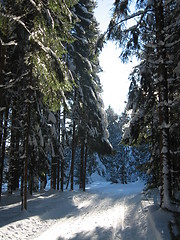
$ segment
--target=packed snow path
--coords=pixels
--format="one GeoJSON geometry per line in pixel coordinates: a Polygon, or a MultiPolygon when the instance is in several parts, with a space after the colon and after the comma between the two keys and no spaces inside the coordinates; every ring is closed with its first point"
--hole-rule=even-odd
{"type": "Polygon", "coordinates": [[[68,191],[63,193],[54,191],[42,193],[29,200],[27,212],[19,213],[20,208],[19,203],[10,204],[5,207],[0,209],[1,219],[0,224],[0,239],[4,240],[19,239],[54,240],[63,240],[67,239],[86,240],[140,240],[148,240],[162,239],[160,235],[152,228],[147,208],[142,206],[142,195],[143,183],[132,183],[127,185],[104,183],[95,183],[90,185],[86,192],[74,191],[70,192],[68,191]],[[2,222],[2,216],[5,221],[2,222]]]}

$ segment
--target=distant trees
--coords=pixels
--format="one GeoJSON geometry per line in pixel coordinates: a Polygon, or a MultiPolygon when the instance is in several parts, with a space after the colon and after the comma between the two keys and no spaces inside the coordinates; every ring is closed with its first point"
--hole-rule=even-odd
{"type": "Polygon", "coordinates": [[[128,123],[130,117],[125,113],[123,113],[119,116],[115,113],[113,109],[109,106],[110,107],[106,110],[107,114],[108,123],[109,139],[112,145],[114,151],[113,155],[107,156],[101,156],[101,160],[107,170],[106,173],[106,178],[113,182],[121,182],[123,185],[129,182],[138,180],[140,178],[146,181],[148,180],[146,174],[148,167],[148,163],[150,156],[149,149],[149,145],[146,143],[142,143],[137,146],[129,146],[123,143],[124,125],[128,123]]]}
{"type": "Polygon", "coordinates": [[[109,106],[107,110],[106,109],[108,122],[109,139],[113,147],[114,152],[113,156],[108,156],[102,157],[102,161],[108,170],[108,178],[113,182],[119,181],[122,183],[127,183],[128,179],[127,172],[127,168],[129,160],[129,155],[127,154],[128,148],[125,146],[121,144],[122,136],[122,121],[120,121],[120,117],[115,113],[113,109],[109,106]]]}
{"type": "Polygon", "coordinates": [[[152,151],[151,162],[152,175],[154,179],[151,181],[161,186],[161,207],[169,209],[174,209],[173,202],[180,187],[178,181],[179,165],[177,161],[179,154],[179,131],[174,130],[179,126],[179,100],[179,45],[180,43],[178,39],[179,31],[178,25],[180,6],[179,1],[136,1],[136,11],[130,12],[130,1],[117,1],[114,5],[114,11],[112,19],[109,25],[108,38],[117,40],[123,48],[121,56],[122,60],[125,61],[134,54],[141,60],[140,64],[136,67],[130,77],[131,83],[129,90],[129,98],[127,106],[128,110],[132,109],[132,116],[129,129],[123,138],[132,144],[138,141],[145,141],[150,143],[152,151]],[[174,134],[176,135],[176,140],[172,142],[174,134]]]}

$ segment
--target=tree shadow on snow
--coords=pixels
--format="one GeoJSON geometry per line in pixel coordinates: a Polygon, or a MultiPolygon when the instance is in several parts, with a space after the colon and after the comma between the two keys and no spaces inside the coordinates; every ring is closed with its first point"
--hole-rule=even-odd
{"type": "Polygon", "coordinates": [[[77,212],[77,208],[74,204],[73,201],[73,197],[74,193],[72,192],[65,192],[63,193],[59,191],[52,191],[50,192],[34,193],[33,196],[29,196],[28,201],[28,207],[27,211],[21,211],[21,197],[19,196],[14,197],[10,196],[4,196],[2,201],[0,203],[0,227],[2,227],[8,224],[10,224],[14,222],[38,215],[42,220],[53,219],[59,219],[66,216],[67,217],[72,215],[72,213],[77,212]]]}
{"type": "MultiPolygon", "coordinates": [[[[96,228],[93,232],[80,232],[76,234],[76,235],[69,239],[74,240],[94,240],[92,239],[97,240],[106,240],[113,239],[112,234],[112,229],[108,229],[97,227],[96,228]]],[[[60,237],[56,240],[64,240],[64,238],[60,237]]]]}

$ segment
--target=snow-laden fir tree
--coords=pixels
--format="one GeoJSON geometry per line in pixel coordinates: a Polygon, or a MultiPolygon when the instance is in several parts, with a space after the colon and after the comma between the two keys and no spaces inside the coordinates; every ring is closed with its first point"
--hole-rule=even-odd
{"type": "MultiPolygon", "coordinates": [[[[65,44],[71,42],[72,38],[69,31],[72,25],[72,14],[69,9],[76,1],[71,1],[67,3],[63,1],[23,1],[6,1],[0,3],[1,11],[0,19],[1,39],[1,56],[3,56],[0,68],[3,75],[1,87],[2,95],[8,104],[8,109],[9,117],[12,116],[8,126],[11,130],[10,137],[9,166],[9,171],[8,175],[9,183],[9,190],[12,191],[14,187],[11,183],[18,185],[18,175],[21,174],[21,186],[23,186],[23,208],[27,208],[27,176],[30,171],[32,179],[32,171],[37,171],[32,163],[33,156],[29,149],[38,150],[44,148],[43,143],[43,135],[39,134],[39,139],[35,136],[42,132],[43,120],[47,110],[40,107],[47,105],[54,110],[58,108],[64,98],[64,92],[71,90],[72,79],[68,69],[63,58],[65,51],[65,44]],[[39,141],[43,144],[37,147],[35,143],[39,141]],[[16,175],[17,166],[19,168],[16,175]],[[16,157],[17,153],[21,155],[16,157]],[[13,176],[16,176],[16,182],[13,176]]],[[[1,123],[3,131],[3,139],[6,134],[5,128],[7,124],[3,119],[5,119],[4,107],[1,98],[1,123]]],[[[4,154],[1,155],[1,177],[2,179],[3,168],[4,154]]],[[[4,144],[1,151],[3,153],[4,144]]]]}
{"type": "Polygon", "coordinates": [[[148,180],[147,179],[146,175],[149,158],[148,144],[146,143],[142,144],[142,143],[135,146],[129,146],[123,143],[122,138],[124,130],[124,125],[128,123],[130,117],[126,113],[122,113],[119,117],[111,107],[110,107],[105,111],[107,112],[109,139],[113,147],[114,155],[101,157],[101,161],[102,161],[106,168],[106,178],[113,182],[121,182],[122,184],[134,181],[136,181],[140,178],[144,180],[148,180]]]}
{"type": "MultiPolygon", "coordinates": [[[[86,164],[87,150],[88,148],[95,152],[111,152],[111,147],[107,139],[108,135],[107,131],[106,118],[101,97],[100,98],[101,87],[99,79],[97,75],[100,69],[98,59],[99,49],[96,49],[96,44],[99,34],[98,25],[93,12],[96,5],[95,1],[91,0],[80,0],[77,5],[74,6],[74,12],[79,19],[76,24],[72,32],[75,39],[74,43],[70,46],[69,51],[71,53],[69,57],[69,65],[72,70],[76,85],[74,90],[73,125],[73,131],[74,137],[77,135],[76,144],[78,141],[81,147],[80,180],[80,188],[85,184],[86,164]]],[[[73,150],[72,148],[71,181],[71,188],[73,188],[73,183],[74,147],[75,149],[73,137],[72,142],[73,150]]]]}
{"type": "MultiPolygon", "coordinates": [[[[158,181],[161,187],[161,207],[174,210],[172,199],[175,197],[174,194],[180,187],[174,184],[179,177],[174,173],[174,166],[179,173],[179,166],[175,160],[178,155],[178,144],[172,148],[170,142],[174,128],[173,124],[180,125],[178,120],[173,121],[171,117],[175,109],[179,116],[179,107],[175,104],[179,101],[177,97],[179,83],[179,71],[177,70],[179,65],[179,43],[178,38],[179,30],[179,12],[180,8],[179,1],[160,1],[154,0],[152,1],[136,1],[136,7],[130,7],[132,1],[116,1],[114,4],[114,11],[112,19],[109,25],[108,35],[109,38],[117,40],[123,49],[121,57],[125,62],[133,53],[141,60],[140,64],[136,67],[131,77],[131,82],[128,105],[129,109],[133,109],[130,125],[130,131],[127,131],[125,138],[132,142],[144,138],[152,144],[152,159],[151,163],[156,170],[158,175],[162,178],[158,181]],[[175,50],[178,54],[173,54],[175,50]]],[[[179,142],[179,136],[177,138],[179,142]]]]}

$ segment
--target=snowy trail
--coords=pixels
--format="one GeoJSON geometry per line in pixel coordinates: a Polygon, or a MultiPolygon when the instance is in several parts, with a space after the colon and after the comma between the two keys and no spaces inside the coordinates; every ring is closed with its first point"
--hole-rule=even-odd
{"type": "Polygon", "coordinates": [[[80,191],[67,191],[63,193],[56,191],[50,191],[36,194],[28,201],[28,211],[22,213],[20,210],[20,204],[15,196],[16,201],[7,203],[8,199],[7,197],[5,198],[6,204],[0,205],[0,240],[7,240],[65,240],[69,239],[80,240],[153,240],[158,240],[165,239],[152,228],[152,220],[150,217],[146,207],[142,207],[142,194],[143,184],[139,182],[126,185],[118,184],[111,184],[106,182],[94,183],[90,185],[85,193],[80,191]]]}
{"type": "Polygon", "coordinates": [[[123,191],[122,186],[118,188],[118,185],[96,186],[84,194],[80,193],[72,197],[74,204],[79,210],[78,214],[74,215],[70,215],[64,218],[59,221],[40,236],[35,240],[56,239],[60,240],[65,239],[100,239],[104,240],[117,239],[131,239],[135,240],[148,239],[154,239],[150,235],[147,239],[146,213],[142,211],[140,200],[140,196],[139,192],[142,190],[142,186],[133,189],[133,183],[131,188],[123,191]]]}

